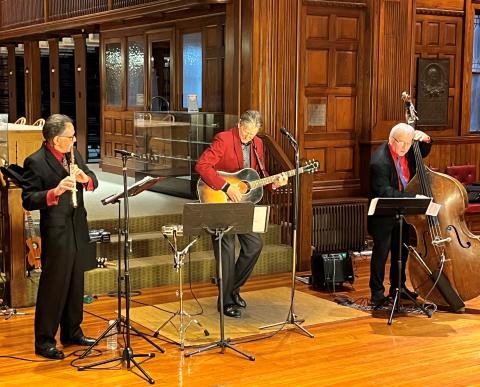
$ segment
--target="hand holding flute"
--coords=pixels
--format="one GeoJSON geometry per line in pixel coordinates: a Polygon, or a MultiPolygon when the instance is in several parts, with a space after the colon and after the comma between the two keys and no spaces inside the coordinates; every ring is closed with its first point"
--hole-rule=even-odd
{"type": "Polygon", "coordinates": [[[69,175],[60,181],[55,190],[55,195],[58,196],[62,195],[66,191],[72,191],[72,203],[73,207],[77,207],[77,199],[76,194],[77,190],[76,187],[76,183],[78,182],[83,184],[88,183],[89,179],[87,175],[74,163],[74,158],[73,149],[72,147],[69,169],[69,175]]]}

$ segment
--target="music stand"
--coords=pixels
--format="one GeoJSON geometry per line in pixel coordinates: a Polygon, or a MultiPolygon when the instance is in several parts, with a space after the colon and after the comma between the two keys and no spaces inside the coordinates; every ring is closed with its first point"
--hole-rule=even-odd
{"type": "MultiPolygon", "coordinates": [[[[125,340],[126,342],[121,355],[113,358],[92,363],[92,364],[78,367],[78,371],[82,371],[93,368],[100,365],[118,361],[126,361],[128,371],[132,368],[130,363],[137,367],[151,385],[155,382],[134,358],[137,357],[144,357],[151,358],[155,357],[155,353],[139,354],[134,354],[131,344],[131,330],[148,342],[158,350],[164,354],[165,350],[159,346],[142,333],[130,325],[130,290],[129,267],[129,209],[128,198],[137,195],[156,184],[162,177],[153,178],[148,176],[129,187],[127,185],[127,160],[130,156],[126,154],[122,154],[123,172],[123,182],[124,188],[122,192],[110,196],[101,200],[102,204],[108,204],[119,203],[119,216],[120,214],[120,200],[124,198],[124,226],[123,230],[124,238],[124,271],[123,275],[125,286],[125,319],[121,314],[121,299],[122,295],[121,280],[121,262],[120,253],[118,257],[118,313],[115,322],[108,327],[95,341],[92,345],[85,350],[80,359],[84,359],[97,343],[109,334],[113,327],[117,327],[117,332],[121,332],[122,324],[125,329],[125,340]]],[[[120,243],[120,230],[119,237],[118,243],[120,243]]]]}
{"type": "MultiPolygon", "coordinates": [[[[371,201],[368,215],[387,216],[394,216],[398,223],[399,227],[399,247],[397,263],[398,276],[392,308],[388,320],[388,325],[392,324],[394,312],[401,313],[401,303],[402,261],[402,248],[403,224],[405,215],[416,215],[425,214],[431,202],[431,198],[376,198],[371,201]]],[[[421,305],[417,303],[407,292],[404,293],[429,319],[433,314],[421,305]]],[[[391,265],[395,264],[391,261],[391,265]]]]}
{"type": "Polygon", "coordinates": [[[193,236],[197,236],[206,233],[214,235],[218,241],[218,246],[219,254],[217,262],[218,283],[220,307],[219,311],[220,317],[220,340],[207,346],[184,354],[187,357],[219,347],[221,348],[221,353],[225,353],[225,348],[229,348],[246,357],[253,362],[256,358],[240,350],[230,343],[230,339],[225,339],[224,334],[224,325],[222,263],[222,239],[225,234],[232,233],[239,234],[252,232],[252,228],[254,211],[254,204],[249,202],[243,203],[188,203],[184,205],[183,214],[183,229],[184,235],[193,236]]]}

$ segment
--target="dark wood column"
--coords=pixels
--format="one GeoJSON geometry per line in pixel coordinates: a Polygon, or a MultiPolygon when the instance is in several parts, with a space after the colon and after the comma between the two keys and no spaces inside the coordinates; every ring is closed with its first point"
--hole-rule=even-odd
{"type": "Polygon", "coordinates": [[[87,113],[86,76],[86,35],[73,35],[75,54],[74,53],[75,65],[75,78],[76,126],[77,148],[83,159],[83,160],[87,161],[87,113]]]}
{"type": "Polygon", "coordinates": [[[7,45],[8,57],[8,86],[9,92],[8,96],[9,106],[9,122],[14,122],[17,118],[17,102],[16,79],[15,52],[15,45],[7,45]]]}
{"type": "Polygon", "coordinates": [[[59,113],[60,111],[60,103],[59,98],[60,98],[59,75],[59,47],[58,38],[48,39],[49,49],[49,64],[50,86],[50,114],[59,113]]]}
{"type": "Polygon", "coordinates": [[[252,95],[253,91],[252,79],[253,75],[252,70],[252,47],[253,27],[252,22],[254,6],[254,0],[234,0],[226,5],[225,39],[224,94],[225,127],[231,127],[235,125],[240,114],[247,109],[253,108],[252,103],[252,95]]]}
{"type": "Polygon", "coordinates": [[[38,41],[26,41],[24,44],[24,59],[25,67],[24,65],[25,77],[25,107],[27,123],[32,123],[39,118],[41,118],[41,88],[40,55],[40,51],[38,41]]]}

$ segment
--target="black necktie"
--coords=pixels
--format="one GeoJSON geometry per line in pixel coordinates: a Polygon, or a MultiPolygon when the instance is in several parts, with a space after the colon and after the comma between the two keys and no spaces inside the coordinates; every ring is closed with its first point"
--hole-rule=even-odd
{"type": "Polygon", "coordinates": [[[64,155],[62,159],[62,165],[68,174],[69,172],[70,174],[69,167],[66,157],[64,156],[66,155],[64,155]]]}

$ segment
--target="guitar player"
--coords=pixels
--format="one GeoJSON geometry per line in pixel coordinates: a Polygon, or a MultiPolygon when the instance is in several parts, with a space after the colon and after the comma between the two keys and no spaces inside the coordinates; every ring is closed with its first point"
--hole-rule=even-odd
{"type": "MultiPolygon", "coordinates": [[[[233,173],[246,168],[255,169],[262,177],[268,175],[264,168],[264,149],[262,140],[256,136],[258,132],[262,127],[262,118],[258,111],[248,110],[241,114],[237,127],[218,133],[211,144],[200,157],[196,165],[196,169],[203,181],[215,190],[222,190],[232,202],[241,202],[242,194],[236,184],[230,184],[217,172],[221,171],[233,173]]],[[[241,308],[246,308],[246,302],[240,295],[240,289],[249,277],[260,255],[263,245],[260,235],[254,232],[245,234],[237,234],[241,248],[238,257],[235,261],[235,235],[227,234],[222,238],[222,257],[223,295],[224,315],[236,318],[241,318],[241,308]]],[[[270,185],[273,190],[288,183],[288,178],[286,174],[280,174],[278,179],[270,185]]],[[[215,258],[218,259],[218,245],[212,236],[215,258]]]]}

